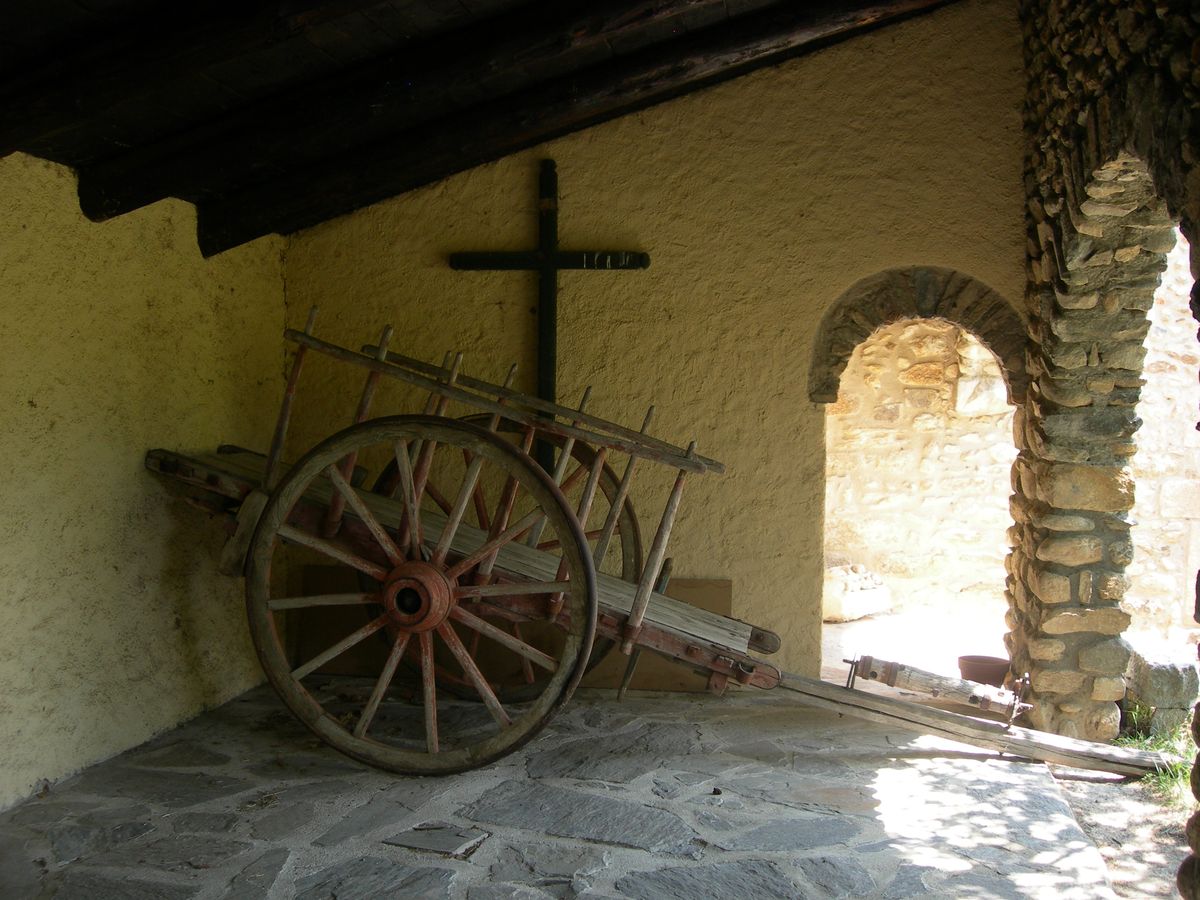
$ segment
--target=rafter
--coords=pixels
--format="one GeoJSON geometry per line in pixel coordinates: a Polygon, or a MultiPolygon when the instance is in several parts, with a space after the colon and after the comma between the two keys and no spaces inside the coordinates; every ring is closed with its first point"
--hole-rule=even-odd
{"type": "Polygon", "coordinates": [[[200,247],[207,256],[271,232],[290,233],[551,139],[823,47],[866,30],[955,2],[950,0],[561,0],[219,0],[199,5],[163,0],[9,0],[0,6],[0,46],[13,47],[17,63],[0,61],[0,156],[18,149],[73,166],[78,170],[80,208],[99,221],[170,196],[196,203],[200,247]]]}
{"type": "Polygon", "coordinates": [[[198,204],[198,236],[202,252],[208,256],[271,232],[290,233],[557,137],[802,54],[891,21],[945,5],[953,0],[887,0],[871,3],[780,4],[586,70],[582,72],[375,141],[334,158],[283,173],[245,189],[198,204]]]}
{"type": "Polygon", "coordinates": [[[436,119],[450,109],[461,109],[494,99],[614,55],[624,41],[650,40],[662,23],[681,27],[689,15],[714,11],[727,16],[723,0],[611,0],[540,1],[505,16],[453,32],[401,53],[359,65],[321,83],[257,102],[156,143],[121,153],[82,170],[80,182],[80,204],[90,219],[103,220],[169,196],[193,200],[255,180],[278,169],[303,166],[436,119]]]}
{"type": "Polygon", "coordinates": [[[162,91],[164,85],[204,71],[210,67],[268,50],[331,21],[379,4],[384,0],[299,0],[288,5],[262,0],[224,1],[210,4],[168,4],[149,9],[135,5],[129,15],[69,53],[48,53],[44,62],[0,81],[0,108],[20,109],[21,115],[5,119],[0,128],[0,155],[15,150],[69,143],[69,135],[103,126],[116,109],[133,107],[162,91]]]}

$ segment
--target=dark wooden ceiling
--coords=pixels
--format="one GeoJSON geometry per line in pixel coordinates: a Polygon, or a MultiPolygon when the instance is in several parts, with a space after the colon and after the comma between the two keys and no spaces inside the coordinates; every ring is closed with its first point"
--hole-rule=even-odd
{"type": "Polygon", "coordinates": [[[87,217],[103,221],[170,195],[197,204],[199,247],[208,256],[271,232],[288,233],[582,128],[822,47],[852,35],[944,5],[948,0],[889,0],[804,3],[770,0],[209,0],[0,0],[0,156],[19,150],[72,166],[78,171],[80,205],[87,217]]]}

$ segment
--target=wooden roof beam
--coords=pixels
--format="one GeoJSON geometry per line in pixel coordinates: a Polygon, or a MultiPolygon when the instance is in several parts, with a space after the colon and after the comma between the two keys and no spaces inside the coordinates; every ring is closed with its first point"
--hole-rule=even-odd
{"type": "Polygon", "coordinates": [[[613,43],[696,11],[726,8],[722,0],[580,0],[569,3],[551,0],[523,6],[507,15],[458,30],[422,46],[357,67],[320,84],[270,98],[151,145],[136,148],[83,168],[80,174],[80,206],[88,217],[99,222],[169,196],[196,201],[211,193],[232,189],[284,168],[300,166],[443,116],[457,105],[464,90],[482,91],[494,98],[512,91],[514,82],[523,86],[558,75],[563,54],[612,56],[613,43]]]}
{"type": "Polygon", "coordinates": [[[106,111],[158,90],[164,82],[263,49],[286,40],[316,25],[385,2],[376,0],[297,0],[283,5],[275,0],[225,0],[211,4],[169,4],[107,29],[72,53],[55,52],[47,63],[0,81],[0,109],[21,111],[0,121],[0,157],[19,149],[52,145],[55,138],[103,120],[106,111]]]}
{"type": "Polygon", "coordinates": [[[891,21],[929,11],[955,0],[881,0],[874,2],[782,4],[589,69],[579,74],[373,142],[337,157],[279,175],[244,190],[198,204],[198,237],[202,252],[209,256],[266,234],[293,232],[545,141],[808,52],[891,21]]]}

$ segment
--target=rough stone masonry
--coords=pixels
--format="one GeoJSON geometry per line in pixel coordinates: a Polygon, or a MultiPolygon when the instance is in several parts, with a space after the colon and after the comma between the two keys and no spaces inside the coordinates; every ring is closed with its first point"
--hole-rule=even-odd
{"type": "MultiPolygon", "coordinates": [[[[1132,452],[1149,310],[1176,220],[1192,247],[1192,271],[1199,270],[1200,192],[1196,165],[1200,152],[1200,23],[1191,3],[1144,0],[1065,4],[1026,0],[1020,6],[1029,83],[1024,117],[1030,149],[1027,168],[1028,285],[1030,390],[1014,424],[1020,455],[1014,469],[1012,553],[1009,558],[1009,646],[1016,666],[1028,665],[1034,673],[1036,725],[1105,740],[1117,732],[1127,653],[1115,639],[1129,621],[1119,604],[1128,586],[1124,571],[1132,556],[1129,535],[1133,488],[1126,464],[1132,452]]],[[[1200,897],[1200,820],[1193,819],[1187,831],[1193,852],[1178,873],[1183,896],[1200,897]]],[[[1192,312],[1200,315],[1200,295],[1193,286],[1192,312]]]]}

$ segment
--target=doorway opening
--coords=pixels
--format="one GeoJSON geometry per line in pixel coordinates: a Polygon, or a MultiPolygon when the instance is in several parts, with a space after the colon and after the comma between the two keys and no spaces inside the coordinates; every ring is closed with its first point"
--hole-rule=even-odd
{"type": "Polygon", "coordinates": [[[824,630],[824,676],[832,681],[846,674],[845,658],[866,654],[956,676],[958,655],[1005,656],[1005,557],[1008,551],[1010,476],[1014,456],[1013,411],[1003,369],[993,352],[970,331],[941,317],[906,318],[876,330],[855,348],[840,379],[836,401],[826,407],[826,460],[824,630]]]}

